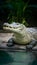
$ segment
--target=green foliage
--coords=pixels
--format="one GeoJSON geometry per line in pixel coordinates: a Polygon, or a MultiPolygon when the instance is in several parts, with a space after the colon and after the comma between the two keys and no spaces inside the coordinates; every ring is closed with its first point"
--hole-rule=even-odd
{"type": "Polygon", "coordinates": [[[1,10],[4,11],[2,12],[7,14],[4,15],[3,13],[3,17],[2,18],[10,23],[14,21],[17,22],[24,23],[22,24],[27,24],[26,19],[31,16],[27,13],[31,10],[27,9],[28,7],[29,0],[25,2],[22,0],[6,0],[6,2],[5,0],[1,6],[1,10]],[[29,11],[28,12],[28,10],[29,10],[29,11]]]}

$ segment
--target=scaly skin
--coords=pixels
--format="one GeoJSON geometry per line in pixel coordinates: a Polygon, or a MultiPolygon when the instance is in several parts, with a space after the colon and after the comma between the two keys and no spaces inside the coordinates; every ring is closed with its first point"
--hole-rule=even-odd
{"type": "MultiPolygon", "coordinates": [[[[8,31],[12,31],[13,34],[14,32],[14,37],[13,38],[16,43],[21,44],[27,44],[31,42],[31,41],[35,39],[33,36],[33,34],[27,30],[27,26],[26,28],[25,25],[17,23],[9,24],[5,23],[3,26],[3,29],[8,31]]],[[[36,32],[36,34],[37,34],[37,33],[36,32]]]]}

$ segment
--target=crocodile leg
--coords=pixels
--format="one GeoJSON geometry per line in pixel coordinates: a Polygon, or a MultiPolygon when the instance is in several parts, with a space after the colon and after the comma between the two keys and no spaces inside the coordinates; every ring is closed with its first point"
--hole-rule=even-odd
{"type": "Polygon", "coordinates": [[[26,45],[26,50],[33,50],[31,49],[37,45],[37,41],[36,40],[32,40],[30,44],[28,45],[26,45]]]}
{"type": "Polygon", "coordinates": [[[14,45],[13,40],[13,38],[10,38],[7,43],[8,48],[9,47],[12,47],[14,45]]]}

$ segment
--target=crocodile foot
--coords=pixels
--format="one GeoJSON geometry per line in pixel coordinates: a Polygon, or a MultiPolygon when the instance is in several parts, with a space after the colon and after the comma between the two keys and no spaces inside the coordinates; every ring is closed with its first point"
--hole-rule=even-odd
{"type": "Polygon", "coordinates": [[[31,51],[33,47],[35,47],[37,45],[37,41],[36,40],[32,40],[32,42],[28,45],[26,45],[26,49],[27,51],[31,51]]]}
{"type": "Polygon", "coordinates": [[[9,47],[12,47],[14,45],[13,40],[14,39],[10,38],[7,43],[8,48],[9,47]]]}

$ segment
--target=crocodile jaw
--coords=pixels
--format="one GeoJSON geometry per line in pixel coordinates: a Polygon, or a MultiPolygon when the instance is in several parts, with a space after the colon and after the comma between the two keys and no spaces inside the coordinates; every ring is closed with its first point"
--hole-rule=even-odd
{"type": "Polygon", "coordinates": [[[12,28],[8,27],[3,27],[3,29],[8,31],[12,31],[12,28]]]}

